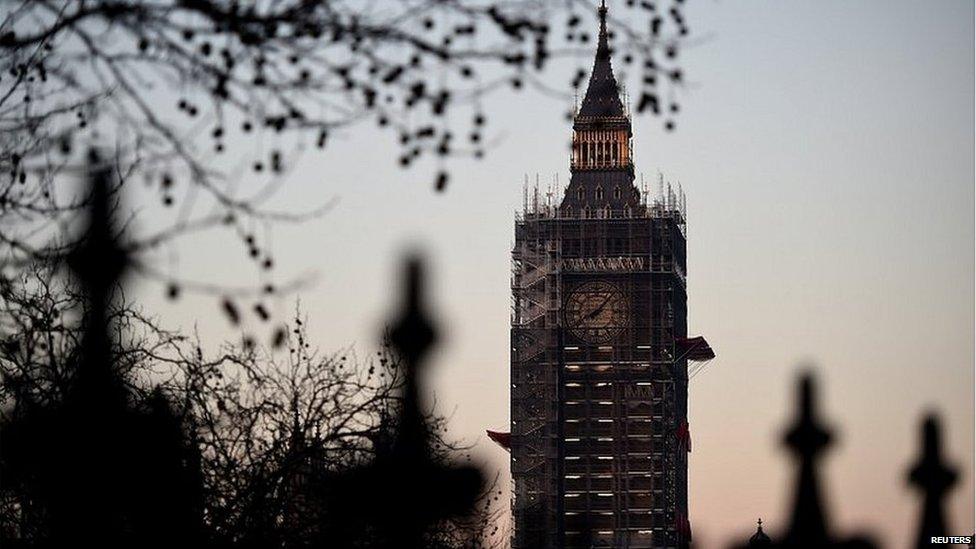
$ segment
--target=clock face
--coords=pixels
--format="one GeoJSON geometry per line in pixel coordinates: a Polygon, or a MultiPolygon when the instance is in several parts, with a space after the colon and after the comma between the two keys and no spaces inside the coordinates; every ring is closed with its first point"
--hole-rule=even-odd
{"type": "Polygon", "coordinates": [[[606,343],[618,335],[629,322],[630,305],[626,295],[618,286],[605,281],[594,281],[582,284],[574,289],[568,297],[565,310],[565,318],[568,329],[577,337],[592,344],[606,343]]]}

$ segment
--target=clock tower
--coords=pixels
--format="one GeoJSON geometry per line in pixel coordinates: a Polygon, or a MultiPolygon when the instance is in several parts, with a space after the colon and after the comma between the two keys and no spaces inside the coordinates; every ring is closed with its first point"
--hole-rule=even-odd
{"type": "Polygon", "coordinates": [[[538,189],[516,218],[512,264],[511,377],[511,445],[513,548],[687,547],[691,534],[688,518],[687,469],[690,438],[687,419],[688,359],[712,354],[703,338],[687,338],[684,196],[661,183],[661,191],[653,197],[635,185],[631,122],[613,73],[606,26],[606,6],[601,6],[598,48],[587,91],[574,116],[570,180],[558,204],[539,199],[538,189]]]}

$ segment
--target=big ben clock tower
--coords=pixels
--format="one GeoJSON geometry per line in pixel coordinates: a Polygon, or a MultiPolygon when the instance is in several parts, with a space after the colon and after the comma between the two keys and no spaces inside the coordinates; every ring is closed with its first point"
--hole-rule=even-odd
{"type": "Polygon", "coordinates": [[[516,219],[512,277],[513,307],[511,334],[511,465],[513,480],[513,548],[687,547],[691,534],[688,517],[687,468],[690,439],[687,417],[688,359],[713,356],[703,338],[687,338],[684,198],[669,188],[653,199],[635,185],[631,122],[612,71],[604,5],[600,10],[600,29],[597,52],[587,91],[574,117],[570,182],[558,205],[531,200],[516,219]]]}

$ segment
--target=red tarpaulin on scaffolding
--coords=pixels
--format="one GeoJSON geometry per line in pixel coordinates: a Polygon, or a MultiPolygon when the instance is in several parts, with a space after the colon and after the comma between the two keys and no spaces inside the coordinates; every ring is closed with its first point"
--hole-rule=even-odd
{"type": "Polygon", "coordinates": [[[510,450],[510,441],[511,437],[510,433],[506,432],[498,432],[490,430],[485,430],[489,438],[496,443],[501,447],[507,450],[510,450]]]}
{"type": "Polygon", "coordinates": [[[682,421],[676,429],[675,434],[679,442],[679,445],[685,449],[689,454],[692,450],[691,445],[690,426],[686,421],[682,421]]]}
{"type": "Polygon", "coordinates": [[[696,336],[688,338],[680,338],[675,341],[679,357],[698,362],[711,360],[716,357],[715,353],[703,336],[696,336]]]}

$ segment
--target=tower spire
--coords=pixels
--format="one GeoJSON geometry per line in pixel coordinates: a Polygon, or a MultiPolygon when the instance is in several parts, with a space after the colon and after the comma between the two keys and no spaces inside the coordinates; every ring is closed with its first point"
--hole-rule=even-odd
{"type": "Polygon", "coordinates": [[[606,0],[601,0],[601,5],[598,11],[600,22],[600,46],[607,46],[606,35],[606,17],[608,10],[606,4],[606,0]]]}
{"type": "Polygon", "coordinates": [[[585,217],[596,211],[602,216],[621,215],[639,206],[639,193],[633,185],[632,129],[622,101],[619,87],[612,70],[607,20],[608,10],[606,1],[602,0],[597,11],[599,22],[599,32],[594,63],[585,94],[575,113],[573,128],[572,154],[570,164],[572,175],[569,186],[560,207],[563,213],[574,212],[585,217]]]}
{"type": "Polygon", "coordinates": [[[577,117],[625,117],[623,105],[620,99],[619,89],[612,70],[607,21],[608,8],[603,0],[598,10],[600,25],[596,55],[587,90],[577,117]]]}

